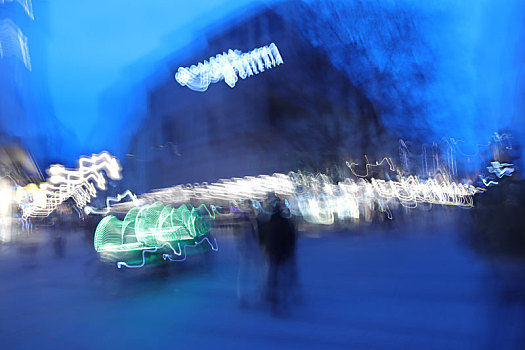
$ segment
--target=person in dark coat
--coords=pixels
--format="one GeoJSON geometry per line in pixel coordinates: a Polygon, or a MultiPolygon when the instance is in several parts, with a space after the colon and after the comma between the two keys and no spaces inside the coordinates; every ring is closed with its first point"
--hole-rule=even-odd
{"type": "Polygon", "coordinates": [[[296,228],[287,207],[278,197],[269,195],[268,207],[273,210],[265,216],[267,220],[261,219],[258,220],[260,243],[263,248],[267,262],[266,295],[266,299],[271,303],[273,311],[280,311],[285,305],[288,300],[287,296],[294,294],[293,290],[296,286],[296,281],[297,277],[295,260],[296,242],[296,228]]]}

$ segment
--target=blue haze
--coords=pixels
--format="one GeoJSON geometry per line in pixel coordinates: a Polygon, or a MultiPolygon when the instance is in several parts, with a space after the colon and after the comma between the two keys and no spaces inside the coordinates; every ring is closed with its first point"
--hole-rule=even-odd
{"type": "MultiPolygon", "coordinates": [[[[464,140],[468,146],[465,151],[472,154],[476,144],[486,143],[493,132],[507,128],[512,130],[516,141],[523,139],[525,127],[524,118],[525,4],[517,0],[503,1],[434,2],[404,1],[370,2],[358,21],[328,12],[326,2],[309,2],[320,16],[319,25],[312,20],[293,18],[299,28],[308,27],[316,34],[310,38],[316,47],[329,53],[333,61],[355,82],[359,83],[370,98],[381,106],[383,120],[399,137],[415,136],[426,142],[432,142],[446,136],[464,140]],[[407,18],[412,31],[400,51],[391,51],[388,43],[383,40],[394,27],[398,13],[407,18]],[[359,34],[364,60],[352,61],[344,49],[346,33],[359,34]],[[369,72],[389,72],[386,84],[375,81],[369,72]],[[341,35],[334,36],[329,33],[334,28],[342,29],[341,35]],[[415,78],[418,73],[424,74],[423,83],[415,78]]],[[[154,1],[130,3],[122,0],[79,2],[58,0],[34,3],[35,21],[28,35],[30,48],[37,45],[39,54],[33,57],[33,75],[48,88],[36,102],[63,123],[65,128],[49,128],[48,133],[62,134],[70,132],[56,148],[56,158],[71,166],[79,155],[107,149],[122,158],[138,121],[146,114],[146,96],[148,89],[172,73],[166,62],[187,47],[206,46],[206,33],[239,14],[241,9],[262,4],[253,0],[233,1],[154,1]]],[[[334,2],[344,6],[352,2],[334,2]]]]}

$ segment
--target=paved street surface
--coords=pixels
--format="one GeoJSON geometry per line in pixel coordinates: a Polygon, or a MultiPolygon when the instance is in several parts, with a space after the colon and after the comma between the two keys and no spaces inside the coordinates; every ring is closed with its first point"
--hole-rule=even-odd
{"type": "MultiPolygon", "coordinates": [[[[250,307],[240,309],[237,297],[238,258],[233,238],[226,232],[217,232],[220,251],[213,256],[191,256],[186,264],[171,264],[168,269],[119,270],[99,262],[89,240],[91,232],[61,232],[65,239],[64,256],[60,257],[55,231],[39,229],[33,243],[0,245],[0,349],[87,349],[212,348],[265,349],[284,348],[399,349],[496,349],[519,348],[525,325],[522,292],[492,267],[474,254],[454,229],[405,228],[382,232],[370,228],[366,230],[343,231],[317,235],[312,232],[303,232],[299,241],[298,254],[300,293],[296,303],[277,315],[271,313],[268,306],[255,299],[250,307]]],[[[524,276],[514,265],[511,275],[524,276]]]]}

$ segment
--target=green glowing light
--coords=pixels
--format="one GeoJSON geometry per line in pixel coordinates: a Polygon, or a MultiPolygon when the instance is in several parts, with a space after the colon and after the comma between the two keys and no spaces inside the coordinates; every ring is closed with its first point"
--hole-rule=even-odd
{"type": "Polygon", "coordinates": [[[126,215],[123,221],[111,215],[102,219],[95,230],[94,244],[95,250],[100,253],[111,253],[115,254],[152,249],[168,244],[191,244],[201,237],[209,233],[210,228],[202,214],[207,212],[210,218],[214,218],[203,204],[196,208],[183,205],[175,209],[169,205],[164,206],[162,202],[156,202],[150,205],[132,208],[126,215]]]}

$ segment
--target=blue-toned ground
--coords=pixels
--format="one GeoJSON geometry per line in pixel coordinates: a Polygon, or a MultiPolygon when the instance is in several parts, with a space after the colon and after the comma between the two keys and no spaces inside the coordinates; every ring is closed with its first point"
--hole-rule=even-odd
{"type": "Polygon", "coordinates": [[[57,258],[50,232],[38,231],[40,243],[33,245],[0,245],[0,344],[2,349],[48,349],[61,348],[84,349],[207,348],[262,348],[423,349],[516,348],[523,339],[524,311],[522,285],[513,278],[525,275],[518,265],[493,265],[478,258],[460,238],[461,233],[450,226],[434,229],[415,227],[398,227],[382,233],[371,229],[329,233],[318,238],[313,232],[303,232],[297,249],[302,300],[283,315],[274,317],[264,305],[246,309],[240,309],[237,297],[238,258],[233,239],[228,233],[217,233],[220,252],[208,258],[193,256],[187,265],[173,265],[167,270],[119,271],[99,263],[89,241],[89,232],[63,232],[67,237],[63,258],[57,258]]]}

